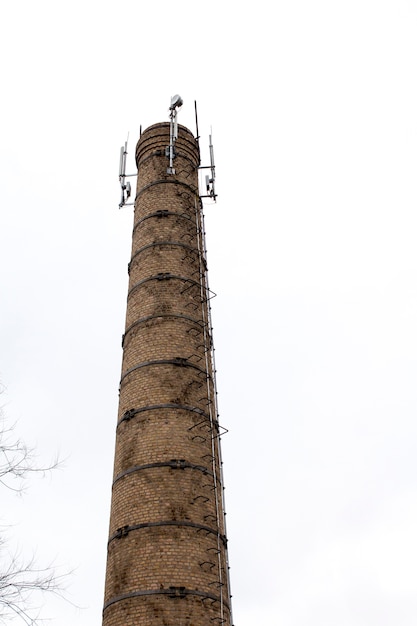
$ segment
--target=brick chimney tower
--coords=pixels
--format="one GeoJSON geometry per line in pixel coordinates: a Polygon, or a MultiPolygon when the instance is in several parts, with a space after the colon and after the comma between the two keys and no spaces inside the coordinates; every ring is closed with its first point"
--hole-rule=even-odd
{"type": "Polygon", "coordinates": [[[155,124],[143,132],[135,149],[138,173],[128,291],[114,469],[103,619],[103,626],[232,626],[223,494],[223,487],[212,341],[202,205],[198,187],[199,148],[196,139],[186,127],[175,125],[171,122],[155,124]]]}

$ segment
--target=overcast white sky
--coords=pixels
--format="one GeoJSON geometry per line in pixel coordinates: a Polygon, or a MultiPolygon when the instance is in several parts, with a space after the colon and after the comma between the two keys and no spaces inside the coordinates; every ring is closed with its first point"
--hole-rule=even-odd
{"type": "Polygon", "coordinates": [[[130,171],[139,127],[168,119],[169,97],[178,92],[185,99],[179,121],[194,130],[194,98],[198,103],[202,144],[213,126],[219,203],[206,207],[210,287],[218,294],[213,307],[221,423],[230,430],[223,442],[234,616],[235,626],[414,626],[417,622],[417,323],[416,209],[417,205],[417,3],[413,0],[287,0],[271,2],[139,2],[15,0],[3,7],[0,27],[1,75],[0,368],[6,417],[19,420],[17,432],[38,449],[41,463],[61,452],[65,466],[45,480],[35,480],[23,499],[2,491],[1,522],[10,522],[9,539],[25,555],[35,552],[40,565],[54,559],[64,569],[74,569],[67,594],[80,609],[48,597],[42,614],[60,626],[100,626],[101,620],[114,443],[132,221],[131,207],[119,211],[118,164],[120,147],[130,131],[130,171]]]}

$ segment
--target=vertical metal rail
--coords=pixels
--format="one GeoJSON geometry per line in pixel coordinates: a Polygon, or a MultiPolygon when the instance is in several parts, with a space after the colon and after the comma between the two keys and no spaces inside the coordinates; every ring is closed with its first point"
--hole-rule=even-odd
{"type": "MultiPolygon", "coordinates": [[[[215,415],[213,419],[213,404],[215,414],[215,390],[214,383],[210,389],[210,361],[209,356],[212,344],[209,319],[208,314],[208,300],[207,277],[204,265],[205,258],[204,254],[203,233],[203,226],[201,218],[201,211],[200,202],[195,197],[196,227],[196,231],[199,259],[200,287],[200,294],[203,324],[205,358],[207,394],[208,398],[208,410],[210,423],[211,441],[212,469],[213,473],[217,531],[217,555],[220,596],[220,615],[221,623],[224,624],[223,587],[222,564],[222,555],[220,533],[221,526],[220,521],[218,485],[216,457],[215,434],[215,415]]],[[[211,367],[211,376],[213,382],[214,380],[214,367],[212,362],[211,367]]],[[[221,478],[219,476],[220,488],[222,488],[221,478]]]]}
{"type": "Polygon", "coordinates": [[[196,140],[199,147],[199,140],[200,138],[199,133],[198,122],[197,103],[195,99],[194,104],[195,114],[196,132],[196,140]]]}
{"type": "MultiPolygon", "coordinates": [[[[218,562],[220,593],[220,613],[221,623],[224,623],[223,580],[221,557],[220,522],[220,500],[222,505],[224,536],[227,537],[223,473],[220,440],[220,432],[216,433],[219,415],[217,401],[216,367],[215,360],[210,299],[210,293],[206,261],[207,255],[203,206],[202,200],[199,196],[195,201],[197,237],[199,256],[201,293],[204,336],[204,343],[207,348],[205,352],[205,362],[207,374],[207,380],[208,400],[212,395],[212,401],[208,404],[211,429],[212,463],[216,511],[216,519],[218,528],[217,539],[218,562]],[[211,374],[212,380],[212,389],[210,394],[209,361],[210,353],[212,370],[211,374]],[[217,474],[219,472],[220,498],[218,493],[219,489],[217,482],[217,474]],[[219,465],[217,473],[216,461],[216,451],[219,465]]],[[[224,550],[225,560],[226,585],[229,596],[229,604],[230,624],[233,624],[227,542],[224,550]]]]}

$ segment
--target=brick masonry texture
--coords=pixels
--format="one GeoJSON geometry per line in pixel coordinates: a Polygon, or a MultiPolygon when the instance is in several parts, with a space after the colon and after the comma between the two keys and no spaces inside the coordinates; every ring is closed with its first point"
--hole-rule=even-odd
{"type": "Polygon", "coordinates": [[[146,128],[135,149],[138,173],[129,279],[118,416],[103,618],[103,626],[231,626],[227,557],[223,504],[223,491],[212,359],[212,344],[207,303],[206,275],[198,182],[199,150],[191,131],[181,126],[175,147],[174,174],[167,174],[168,160],[164,152],[169,143],[169,123],[162,123],[146,128]]]}

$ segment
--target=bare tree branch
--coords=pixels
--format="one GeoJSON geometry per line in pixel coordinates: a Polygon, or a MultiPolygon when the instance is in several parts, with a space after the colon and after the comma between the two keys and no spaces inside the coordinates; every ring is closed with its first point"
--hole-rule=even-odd
{"type": "Polygon", "coordinates": [[[39,474],[43,475],[47,472],[58,467],[60,461],[56,458],[51,464],[44,467],[37,465],[37,456],[33,448],[29,448],[20,438],[14,439],[15,423],[11,426],[6,426],[4,418],[0,417],[0,485],[16,492],[21,492],[23,488],[23,484],[25,479],[34,474],[39,474]]]}
{"type": "Polygon", "coordinates": [[[47,592],[63,597],[63,582],[67,574],[58,574],[52,564],[44,568],[37,567],[34,557],[28,562],[24,562],[15,556],[10,559],[6,569],[0,573],[0,623],[4,623],[10,619],[18,617],[26,624],[31,626],[37,623],[40,607],[33,604],[34,596],[47,592]]]}
{"type": "MultiPolygon", "coordinates": [[[[34,557],[26,561],[15,554],[9,554],[5,548],[6,543],[4,533],[0,530],[0,625],[17,621],[27,626],[35,626],[40,623],[40,606],[44,602],[39,603],[43,594],[48,593],[63,597],[63,583],[68,574],[59,574],[53,563],[43,568],[38,566],[34,557]]],[[[15,431],[15,425],[7,426],[4,419],[0,414],[0,486],[18,493],[23,491],[25,480],[37,473],[43,475],[59,466],[58,458],[48,466],[39,465],[34,449],[27,446],[21,439],[14,437],[15,431]]]]}

